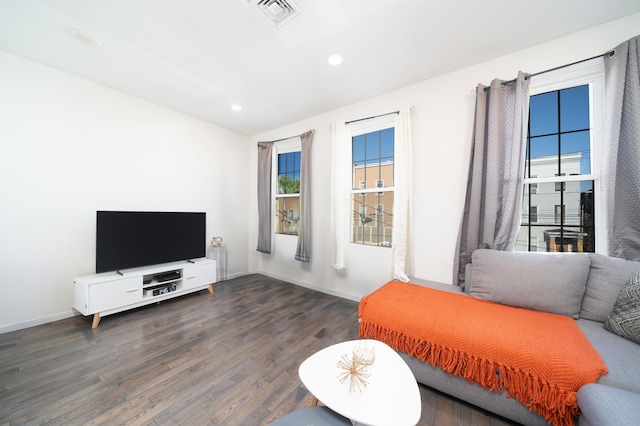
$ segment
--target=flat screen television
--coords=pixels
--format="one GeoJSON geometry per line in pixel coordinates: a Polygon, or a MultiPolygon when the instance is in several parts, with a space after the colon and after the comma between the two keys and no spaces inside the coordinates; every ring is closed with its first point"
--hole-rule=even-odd
{"type": "Polygon", "coordinates": [[[169,262],[193,259],[205,257],[206,223],[206,212],[149,212],[127,211],[97,211],[96,252],[96,273],[124,270],[130,268],[160,264],[169,262]]]}

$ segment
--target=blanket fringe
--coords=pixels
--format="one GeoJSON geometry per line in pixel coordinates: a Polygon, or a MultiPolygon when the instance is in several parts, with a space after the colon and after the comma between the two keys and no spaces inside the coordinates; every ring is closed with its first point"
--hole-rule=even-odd
{"type": "Polygon", "coordinates": [[[406,336],[375,324],[361,322],[360,327],[360,336],[383,341],[395,350],[402,351],[422,361],[427,362],[434,367],[438,367],[451,375],[463,378],[471,383],[475,383],[492,391],[500,393],[505,389],[508,396],[514,398],[532,410],[544,416],[547,421],[555,425],[574,425],[573,418],[580,415],[577,403],[577,392],[569,389],[564,389],[546,382],[528,373],[485,359],[476,357],[461,351],[406,336]]]}

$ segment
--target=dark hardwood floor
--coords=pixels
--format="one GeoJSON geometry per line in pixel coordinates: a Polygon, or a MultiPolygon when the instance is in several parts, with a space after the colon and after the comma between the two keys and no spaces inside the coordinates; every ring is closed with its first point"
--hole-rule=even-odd
{"type": "MultiPolygon", "coordinates": [[[[178,424],[265,425],[290,411],[310,405],[311,397],[298,378],[297,370],[301,362],[315,352],[334,343],[357,338],[357,303],[304,288],[260,275],[250,275],[216,284],[214,294],[203,291],[146,307],[103,318],[98,329],[91,330],[91,318],[79,316],[36,327],[0,335],[0,425],[44,424],[59,425],[121,424],[150,425],[178,424]]],[[[420,385],[422,404],[421,425],[506,425],[510,423],[420,385]]]]}

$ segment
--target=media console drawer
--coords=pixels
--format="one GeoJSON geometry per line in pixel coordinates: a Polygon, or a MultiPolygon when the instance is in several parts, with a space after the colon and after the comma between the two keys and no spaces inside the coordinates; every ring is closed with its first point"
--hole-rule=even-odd
{"type": "Polygon", "coordinates": [[[93,284],[89,286],[89,307],[91,312],[98,312],[115,308],[124,305],[136,303],[142,300],[142,277],[133,277],[119,280],[93,284]]]}
{"type": "Polygon", "coordinates": [[[216,262],[208,262],[204,263],[196,264],[184,267],[183,269],[183,274],[184,288],[188,289],[197,287],[211,283],[212,276],[215,279],[217,271],[216,262]]]}

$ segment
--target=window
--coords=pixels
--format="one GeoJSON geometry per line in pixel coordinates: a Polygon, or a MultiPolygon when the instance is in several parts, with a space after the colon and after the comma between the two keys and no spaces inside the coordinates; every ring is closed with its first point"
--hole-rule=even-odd
{"type": "Polygon", "coordinates": [[[597,216],[599,180],[597,165],[601,137],[602,69],[592,65],[588,70],[575,73],[569,78],[555,82],[548,80],[537,88],[531,87],[529,123],[525,169],[522,223],[515,250],[526,251],[569,251],[596,252],[597,216]]]}
{"type": "Polygon", "coordinates": [[[300,216],[300,155],[301,153],[299,145],[294,147],[286,147],[276,146],[277,158],[277,187],[275,199],[275,231],[277,234],[298,235],[298,224],[300,216]]]}
{"type": "Polygon", "coordinates": [[[390,127],[355,135],[352,138],[352,243],[389,247],[392,243],[394,188],[394,128],[390,127]]]}

